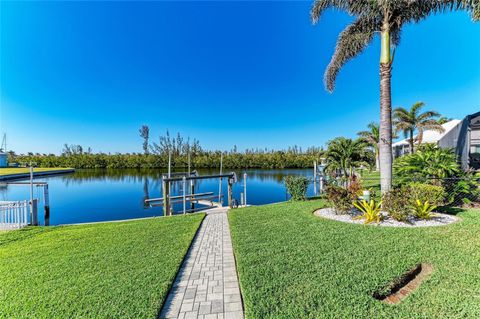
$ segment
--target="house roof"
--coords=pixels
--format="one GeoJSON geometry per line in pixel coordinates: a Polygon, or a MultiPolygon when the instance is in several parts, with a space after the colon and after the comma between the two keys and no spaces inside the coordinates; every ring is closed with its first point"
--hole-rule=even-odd
{"type": "Polygon", "coordinates": [[[479,112],[472,114],[466,117],[466,119],[469,123],[469,124],[472,129],[476,129],[480,128],[480,112],[479,112]]]}
{"type": "Polygon", "coordinates": [[[404,140],[401,140],[392,144],[392,147],[403,146],[409,145],[409,144],[407,139],[402,139],[404,140]]]}
{"type": "MultiPolygon", "coordinates": [[[[424,131],[423,136],[422,143],[436,143],[453,129],[463,121],[455,119],[443,124],[442,127],[444,128],[444,132],[442,133],[436,131],[430,130],[428,130],[424,131]]],[[[408,139],[404,139],[392,144],[393,147],[405,145],[408,145],[408,139]]],[[[414,139],[418,138],[415,134],[414,139]]]]}

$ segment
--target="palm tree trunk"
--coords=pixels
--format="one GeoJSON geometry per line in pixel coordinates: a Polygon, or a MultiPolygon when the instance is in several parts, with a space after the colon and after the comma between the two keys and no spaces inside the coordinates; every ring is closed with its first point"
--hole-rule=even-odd
{"type": "Polygon", "coordinates": [[[423,140],[423,130],[420,126],[418,129],[418,139],[417,137],[418,146],[420,146],[423,140]]]}
{"type": "Polygon", "coordinates": [[[375,170],[378,171],[380,170],[379,152],[377,150],[375,153],[375,170]]]}
{"type": "Polygon", "coordinates": [[[380,164],[381,190],[382,194],[389,191],[391,189],[392,181],[392,119],[391,96],[391,66],[389,25],[387,19],[384,23],[381,34],[381,48],[380,71],[380,139],[379,143],[380,159],[380,164]]]}
{"type": "Polygon", "coordinates": [[[410,154],[413,154],[414,152],[414,138],[413,134],[414,132],[411,128],[409,131],[410,136],[409,139],[410,150],[410,154]]]}

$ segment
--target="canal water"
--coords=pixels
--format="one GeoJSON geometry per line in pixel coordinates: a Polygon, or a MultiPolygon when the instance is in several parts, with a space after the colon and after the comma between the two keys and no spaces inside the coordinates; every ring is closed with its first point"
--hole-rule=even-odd
{"type": "MultiPolygon", "coordinates": [[[[160,177],[164,170],[124,170],[78,170],[74,173],[69,174],[38,178],[34,181],[43,181],[49,184],[51,214],[50,223],[52,225],[129,219],[164,215],[161,207],[150,207],[144,204],[145,198],[157,198],[162,196],[161,181],[160,177]]],[[[273,170],[258,169],[254,170],[237,170],[238,181],[233,187],[233,196],[240,204],[240,198],[243,191],[243,174],[247,172],[247,203],[253,205],[267,204],[284,201],[288,199],[287,193],[284,185],[284,178],[289,175],[299,175],[313,177],[313,169],[293,169],[273,170]]],[[[29,186],[0,186],[0,200],[24,200],[29,199],[29,186]]],[[[218,196],[219,190],[219,179],[195,181],[196,193],[212,192],[218,196]]],[[[34,197],[40,199],[39,210],[39,219],[43,224],[43,188],[34,188],[34,197]]],[[[223,179],[221,186],[224,205],[227,205],[227,180],[223,179]]],[[[181,182],[172,187],[172,195],[182,195],[181,182]]],[[[200,175],[218,174],[218,170],[199,170],[200,175]]],[[[174,207],[177,212],[182,211],[182,204],[178,204],[174,207]]],[[[308,195],[313,195],[313,183],[308,190],[308,195]]],[[[224,173],[231,172],[226,169],[224,173]]]]}

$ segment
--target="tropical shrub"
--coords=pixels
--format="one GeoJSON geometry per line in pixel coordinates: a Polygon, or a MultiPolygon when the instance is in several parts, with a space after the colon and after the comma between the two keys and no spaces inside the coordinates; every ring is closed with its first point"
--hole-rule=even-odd
{"type": "Polygon", "coordinates": [[[348,190],[338,186],[330,184],[326,188],[327,199],[329,203],[337,214],[343,214],[349,212],[353,207],[351,194],[348,190]]]}
{"type": "Polygon", "coordinates": [[[467,203],[467,206],[474,202],[480,200],[480,184],[479,179],[480,177],[478,173],[466,172],[464,175],[457,179],[444,180],[445,187],[449,190],[446,200],[447,204],[452,206],[457,205],[461,205],[467,203]]]}
{"type": "Polygon", "coordinates": [[[306,194],[308,186],[310,182],[310,180],[309,179],[303,176],[288,176],[286,177],[285,178],[285,185],[288,192],[291,196],[291,199],[295,201],[304,200],[306,199],[306,194]]]}
{"type": "Polygon", "coordinates": [[[457,161],[455,153],[450,149],[443,149],[431,144],[427,144],[421,146],[417,152],[413,154],[404,156],[396,159],[394,167],[395,173],[400,184],[406,184],[414,182],[420,182],[443,187],[449,193],[443,192],[444,199],[442,201],[438,200],[441,192],[438,190],[422,188],[416,191],[417,197],[421,202],[428,200],[436,206],[451,205],[462,205],[466,199],[472,202],[480,200],[479,175],[471,172],[463,172],[457,161]],[[436,194],[421,194],[431,190],[436,194]]]}
{"type": "Polygon", "coordinates": [[[458,164],[456,156],[452,149],[444,149],[432,144],[424,144],[415,153],[403,156],[396,159],[394,165],[394,170],[396,175],[400,182],[405,183],[405,182],[426,181],[437,185],[441,183],[441,179],[452,177],[458,175],[461,171],[460,165],[458,164]]]}
{"type": "Polygon", "coordinates": [[[398,187],[386,193],[382,197],[382,208],[394,219],[402,222],[406,221],[410,212],[411,200],[410,194],[407,188],[403,187],[398,187]]]}
{"type": "Polygon", "coordinates": [[[408,194],[411,203],[414,204],[418,200],[423,203],[427,201],[433,205],[438,206],[443,206],[445,203],[445,198],[446,196],[444,188],[440,186],[433,185],[421,183],[411,183],[406,186],[406,194],[408,194]]]}
{"type": "Polygon", "coordinates": [[[466,206],[471,206],[473,204],[472,201],[467,198],[463,198],[462,201],[463,205],[466,206]]]}
{"type": "Polygon", "coordinates": [[[371,223],[374,222],[378,223],[381,221],[382,217],[380,210],[382,202],[381,201],[377,203],[373,199],[368,202],[364,200],[363,200],[359,202],[354,202],[354,206],[362,212],[362,215],[355,217],[355,219],[365,219],[365,224],[371,223]]]}
{"type": "Polygon", "coordinates": [[[357,200],[358,197],[362,195],[363,187],[361,183],[358,178],[353,178],[349,183],[347,189],[347,190],[352,201],[352,202],[356,200],[357,200]]]}
{"type": "Polygon", "coordinates": [[[412,207],[412,209],[413,215],[421,219],[430,219],[435,215],[431,212],[437,208],[435,205],[431,205],[428,201],[422,202],[421,201],[417,199],[412,207]]]}

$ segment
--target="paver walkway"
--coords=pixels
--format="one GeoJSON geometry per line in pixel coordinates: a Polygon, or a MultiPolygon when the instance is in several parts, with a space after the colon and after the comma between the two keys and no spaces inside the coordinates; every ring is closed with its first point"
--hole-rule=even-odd
{"type": "Polygon", "coordinates": [[[213,319],[244,318],[243,308],[237,275],[227,216],[225,207],[209,210],[206,216],[178,273],[174,283],[160,314],[160,318],[178,318],[185,319],[190,318],[213,319]]]}

